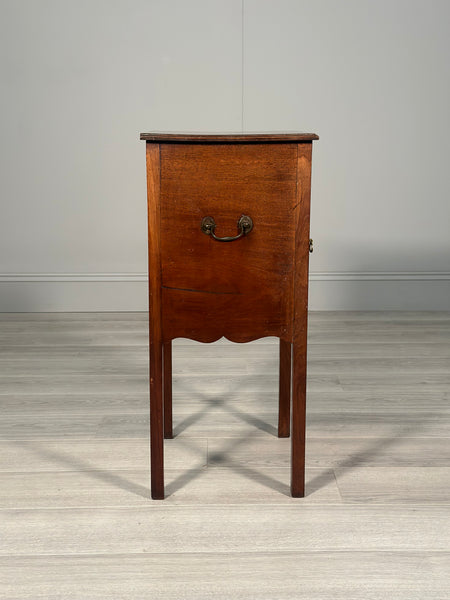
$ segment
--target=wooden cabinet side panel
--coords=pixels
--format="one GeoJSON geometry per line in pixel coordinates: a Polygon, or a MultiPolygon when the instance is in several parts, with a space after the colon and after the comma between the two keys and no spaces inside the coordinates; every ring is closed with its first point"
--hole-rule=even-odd
{"type": "Polygon", "coordinates": [[[307,323],[308,297],[309,259],[310,213],[311,173],[312,147],[312,142],[298,144],[297,181],[297,199],[294,218],[296,223],[295,246],[294,294],[294,335],[299,336],[306,331],[307,323]]]}
{"type": "Polygon", "coordinates": [[[293,214],[296,209],[297,144],[211,145],[161,145],[161,249],[163,298],[163,327],[165,339],[187,337],[201,341],[211,341],[223,336],[234,341],[246,341],[270,335],[292,340],[292,322],[295,224],[293,214]],[[200,226],[203,216],[213,216],[217,223],[217,235],[234,235],[237,231],[237,220],[243,213],[252,216],[254,228],[246,237],[234,242],[221,243],[202,233],[200,226]]]}
{"type": "MultiPolygon", "coordinates": [[[[160,299],[161,277],[161,252],[160,229],[160,151],[159,144],[151,143],[146,143],[147,186],[148,218],[148,263],[149,285],[149,310],[151,318],[155,321],[155,324],[160,323],[161,306],[160,299]]],[[[154,332],[157,337],[161,337],[160,330],[154,332]]]]}

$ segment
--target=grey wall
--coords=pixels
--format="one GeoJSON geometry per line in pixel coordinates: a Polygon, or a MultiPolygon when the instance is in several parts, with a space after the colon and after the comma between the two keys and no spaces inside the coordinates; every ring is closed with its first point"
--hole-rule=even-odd
{"type": "Polygon", "coordinates": [[[450,141],[450,72],[450,3],[446,0],[243,0],[77,0],[0,0],[1,133],[0,310],[134,310],[146,308],[146,216],[144,143],[138,140],[139,131],[164,130],[220,131],[301,130],[317,132],[321,138],[313,152],[312,234],[316,247],[311,259],[311,307],[321,309],[450,309],[450,141]]]}

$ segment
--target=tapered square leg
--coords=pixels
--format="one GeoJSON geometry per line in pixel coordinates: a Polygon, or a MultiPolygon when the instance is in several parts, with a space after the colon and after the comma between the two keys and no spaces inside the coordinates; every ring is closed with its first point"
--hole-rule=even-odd
{"type": "Polygon", "coordinates": [[[159,144],[146,144],[147,168],[148,224],[149,239],[148,256],[149,280],[149,308],[150,374],[150,446],[151,478],[151,495],[153,499],[164,499],[164,462],[163,403],[163,345],[162,341],[161,304],[160,209],[160,153],[159,144]]]}
{"type": "Polygon", "coordinates": [[[293,372],[292,405],[292,425],[291,438],[292,442],[291,469],[291,493],[293,497],[304,497],[305,493],[305,454],[306,412],[306,331],[302,340],[294,341],[293,348],[293,372]]]}
{"type": "Polygon", "coordinates": [[[293,357],[292,380],[292,410],[291,433],[292,452],[291,461],[291,493],[293,497],[303,497],[305,493],[305,436],[306,412],[307,339],[309,254],[310,250],[309,234],[310,214],[311,164],[311,158],[312,144],[303,145],[299,144],[298,148],[297,189],[297,198],[296,211],[297,217],[294,286],[293,357]]]}
{"type": "Polygon", "coordinates": [[[292,347],[291,343],[285,341],[280,339],[279,354],[279,407],[278,430],[278,437],[283,438],[289,437],[290,433],[290,409],[291,387],[291,361],[292,347]]]}
{"type": "Polygon", "coordinates": [[[163,376],[164,399],[163,401],[164,405],[164,439],[173,439],[172,412],[172,342],[168,341],[163,343],[163,370],[164,378],[163,376]]]}
{"type": "Polygon", "coordinates": [[[164,440],[163,433],[163,384],[162,361],[162,344],[152,340],[150,344],[150,440],[151,462],[151,495],[153,499],[164,499],[164,459],[163,444],[164,440]]]}

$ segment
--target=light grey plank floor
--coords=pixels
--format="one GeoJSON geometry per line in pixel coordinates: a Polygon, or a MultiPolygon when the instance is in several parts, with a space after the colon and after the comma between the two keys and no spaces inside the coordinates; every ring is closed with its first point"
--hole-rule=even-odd
{"type": "Polygon", "coordinates": [[[283,600],[292,598],[332,600],[419,600],[431,598],[435,600],[448,600],[448,576],[450,562],[448,554],[428,551],[410,551],[307,552],[299,550],[294,552],[200,553],[153,554],[145,553],[125,554],[109,553],[101,555],[10,556],[1,560],[5,598],[16,600],[29,597],[50,600],[81,598],[100,600],[107,598],[123,599],[162,598],[177,600],[185,598],[283,600]],[[18,578],[18,573],[27,574],[18,578]]]}
{"type": "Polygon", "coordinates": [[[0,598],[94,599],[155,597],[197,599],[417,599],[449,599],[450,576],[450,313],[318,313],[310,314],[306,499],[289,497],[289,441],[276,438],[278,346],[274,337],[242,345],[223,340],[211,345],[182,340],[174,342],[174,421],[176,438],[165,442],[167,499],[163,502],[151,501],[149,494],[147,315],[143,313],[0,314],[0,598]]]}

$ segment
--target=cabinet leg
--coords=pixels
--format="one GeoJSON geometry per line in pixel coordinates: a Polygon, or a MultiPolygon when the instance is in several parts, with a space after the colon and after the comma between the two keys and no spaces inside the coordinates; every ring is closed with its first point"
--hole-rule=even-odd
{"type": "Polygon", "coordinates": [[[153,499],[164,499],[164,461],[163,444],[164,440],[163,435],[163,393],[162,350],[162,341],[152,340],[150,344],[150,439],[151,461],[151,495],[153,499]]]}
{"type": "Polygon", "coordinates": [[[163,344],[163,371],[164,375],[163,379],[164,393],[164,439],[173,439],[172,414],[172,341],[168,341],[163,344]]]}
{"type": "Polygon", "coordinates": [[[292,348],[291,343],[280,339],[279,354],[279,407],[278,430],[278,437],[283,438],[289,437],[290,433],[290,408],[291,386],[291,358],[292,348]]]}
{"type": "Polygon", "coordinates": [[[305,436],[306,414],[306,330],[299,340],[294,340],[293,349],[293,379],[292,408],[292,425],[291,440],[292,444],[291,465],[291,493],[293,497],[304,497],[305,493],[305,436]]]}

